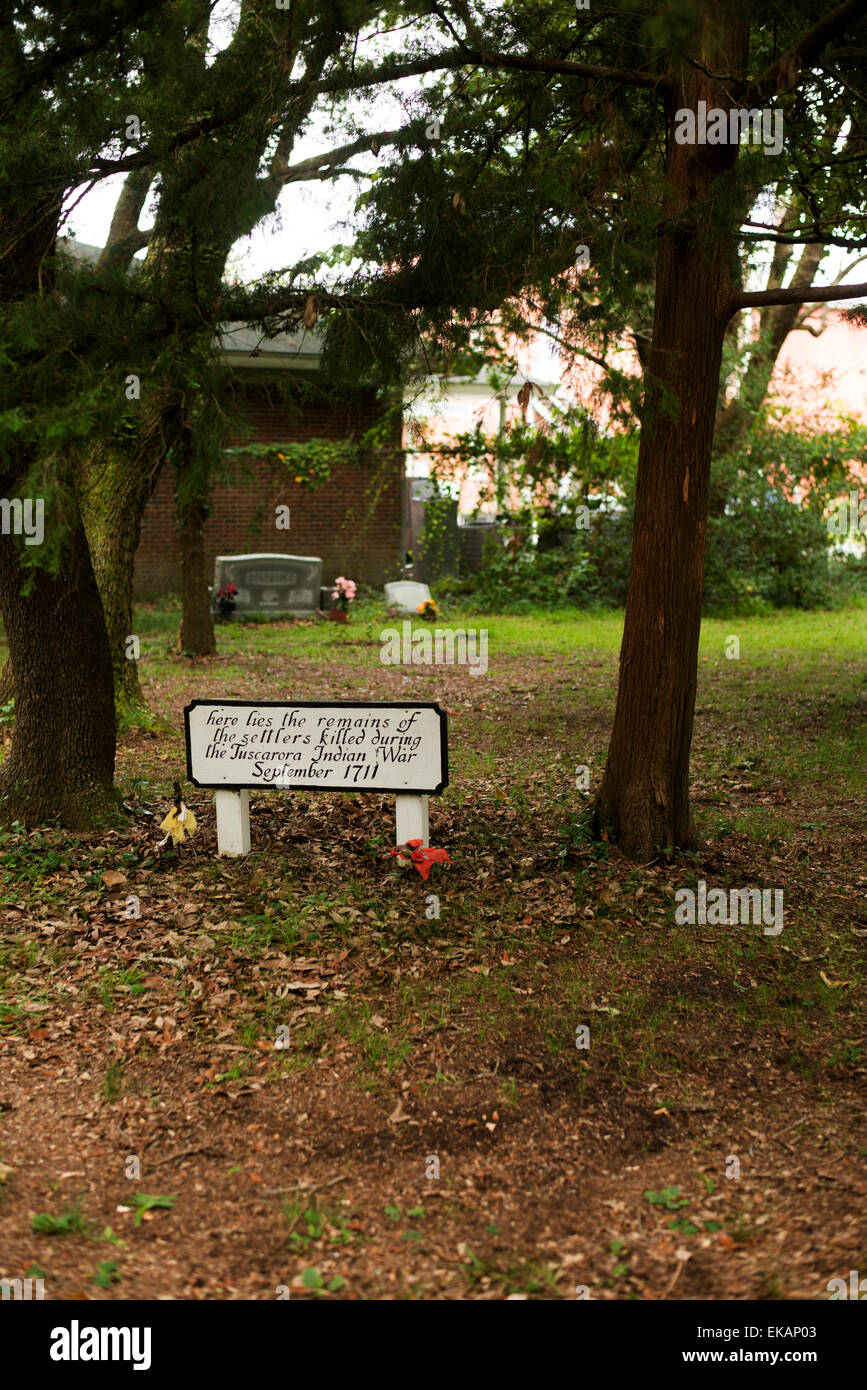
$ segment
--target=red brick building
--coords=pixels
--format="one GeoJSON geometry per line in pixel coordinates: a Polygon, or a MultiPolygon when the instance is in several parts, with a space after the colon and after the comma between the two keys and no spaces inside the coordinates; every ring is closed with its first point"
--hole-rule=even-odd
{"type": "MultiPolygon", "coordinates": [[[[233,453],[226,456],[233,480],[216,484],[206,534],[208,572],[212,575],[216,555],[263,552],[321,557],[323,583],[330,583],[339,574],[377,586],[400,575],[403,481],[401,423],[398,415],[384,445],[358,461],[335,462],[328,480],[317,487],[296,483],[287,464],[233,453]],[[289,507],[290,529],[276,528],[279,507],[289,507]]],[[[222,334],[222,347],[234,374],[233,391],[247,424],[227,441],[227,447],[322,440],[358,440],[384,416],[386,404],[371,387],[356,393],[350,401],[328,390],[321,375],[319,344],[311,333],[265,341],[251,329],[233,328],[222,334]],[[289,381],[291,404],[286,404],[280,387],[289,381]]],[[[180,591],[180,567],[173,470],[164,468],[145,513],[135,564],[136,594],[143,597],[180,591]]]]}

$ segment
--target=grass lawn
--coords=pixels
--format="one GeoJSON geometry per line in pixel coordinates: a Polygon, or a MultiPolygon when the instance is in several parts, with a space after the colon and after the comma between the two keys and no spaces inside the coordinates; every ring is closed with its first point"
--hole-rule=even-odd
{"type": "Polygon", "coordinates": [[[827,1298],[826,1283],[867,1261],[864,984],[867,922],[867,616],[864,609],[704,621],[691,784],[705,851],[641,869],[585,833],[586,805],[600,777],[614,709],[622,615],[562,612],[513,618],[444,611],[439,624],[488,630],[488,669],[382,666],[379,631],[393,623],[371,602],[356,606],[351,624],[222,625],[218,658],[197,662],[172,653],[180,613],[170,604],[140,609],[141,675],[153,718],[122,730],[117,775],[129,809],[119,829],[94,835],[4,830],[0,843],[0,1278],[43,1273],[47,1298],[273,1298],[290,1289],[292,1298],[576,1298],[827,1298]],[[251,793],[253,851],[245,860],[218,860],[211,793],[189,789],[200,829],[180,856],[153,856],[174,778],[185,776],[182,706],[193,698],[436,700],[449,710],[450,787],[431,804],[431,840],[452,858],[427,881],[395,868],[393,799],[369,794],[251,793]],[[758,925],[678,925],[675,893],[704,879],[709,886],[782,889],[785,929],[771,937],[758,925]],[[578,767],[589,767],[590,793],[579,790],[578,767]]]}

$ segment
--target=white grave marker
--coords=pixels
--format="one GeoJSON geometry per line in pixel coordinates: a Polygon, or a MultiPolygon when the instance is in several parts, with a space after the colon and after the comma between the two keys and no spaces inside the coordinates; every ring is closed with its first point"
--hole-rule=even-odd
{"type": "Polygon", "coordinates": [[[389,606],[398,608],[399,615],[417,615],[418,607],[424,602],[432,597],[429,587],[425,584],[413,581],[395,581],[384,586],[386,600],[389,606]]]}
{"type": "Polygon", "coordinates": [[[396,844],[417,838],[428,844],[428,796],[439,794],[448,783],[447,715],[436,703],[412,704],[361,702],[255,702],[228,700],[195,700],[184,709],[187,753],[187,777],[195,786],[215,789],[218,854],[241,856],[250,851],[249,789],[264,788],[382,792],[396,795],[396,844]]]}

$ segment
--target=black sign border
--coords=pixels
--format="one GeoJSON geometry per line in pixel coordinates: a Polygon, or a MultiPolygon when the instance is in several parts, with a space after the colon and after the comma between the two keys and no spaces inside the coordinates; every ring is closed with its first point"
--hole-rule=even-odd
{"type": "Polygon", "coordinates": [[[417,702],[413,701],[385,702],[360,700],[354,701],[310,701],[201,698],[194,700],[184,707],[184,725],[186,752],[187,780],[198,788],[211,790],[304,791],[332,791],[344,793],[412,795],[440,795],[449,782],[448,751],[448,713],[435,702],[417,702]],[[284,783],[280,787],[262,782],[248,782],[208,784],[200,782],[193,776],[189,713],[198,706],[220,707],[228,706],[264,708],[286,708],[347,709],[351,708],[392,709],[434,709],[440,717],[441,780],[435,789],[427,789],[349,786],[339,787],[326,785],[312,786],[308,782],[284,783]]]}

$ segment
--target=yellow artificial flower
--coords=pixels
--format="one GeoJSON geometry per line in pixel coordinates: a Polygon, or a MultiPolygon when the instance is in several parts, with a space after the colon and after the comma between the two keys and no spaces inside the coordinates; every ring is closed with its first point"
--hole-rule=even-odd
{"type": "Polygon", "coordinates": [[[160,829],[170,834],[174,844],[179,844],[188,836],[192,836],[197,828],[196,818],[182,801],[179,815],[174,806],[160,825],[160,829]]]}

